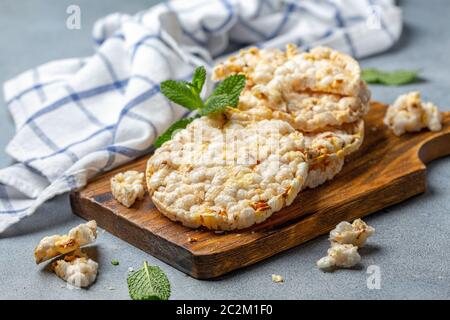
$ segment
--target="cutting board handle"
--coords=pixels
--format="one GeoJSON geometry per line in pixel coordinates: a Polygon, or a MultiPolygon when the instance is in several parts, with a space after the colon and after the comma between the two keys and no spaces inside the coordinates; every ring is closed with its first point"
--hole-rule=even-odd
{"type": "Polygon", "coordinates": [[[418,156],[423,163],[427,163],[432,161],[435,159],[449,155],[450,155],[450,112],[442,112],[443,122],[443,127],[441,131],[435,132],[430,132],[422,137],[424,138],[418,146],[418,150],[417,152],[418,156]]]}

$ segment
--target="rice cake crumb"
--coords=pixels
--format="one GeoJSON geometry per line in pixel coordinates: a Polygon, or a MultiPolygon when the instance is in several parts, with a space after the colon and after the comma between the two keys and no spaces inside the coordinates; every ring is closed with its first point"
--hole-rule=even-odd
{"type": "Polygon", "coordinates": [[[144,187],[144,173],[140,173],[136,171],[128,171],[116,174],[111,180],[111,191],[115,199],[125,206],[130,207],[134,204],[137,199],[142,200],[144,197],[145,190],[144,187]]]}
{"type": "Polygon", "coordinates": [[[274,274],[272,274],[272,281],[276,283],[280,283],[284,282],[284,278],[280,275],[274,274]]]}
{"type": "Polygon", "coordinates": [[[348,244],[332,243],[332,247],[328,249],[326,256],[317,261],[317,266],[321,269],[325,271],[330,271],[337,267],[344,268],[350,268],[354,266],[360,262],[361,258],[358,252],[358,247],[348,244]]]}
{"type": "Polygon", "coordinates": [[[369,226],[363,221],[360,219],[355,219],[351,225],[349,222],[344,221],[339,223],[330,233],[330,241],[335,242],[342,244],[351,244],[358,247],[363,247],[367,240],[367,238],[373,235],[375,231],[374,227],[369,226]]]}
{"type": "Polygon", "coordinates": [[[402,95],[400,95],[393,104],[388,107],[386,114],[384,118],[384,122],[393,132],[396,136],[400,136],[407,132],[417,132],[427,127],[430,131],[440,131],[442,128],[442,116],[437,106],[430,102],[422,102],[421,97],[419,92],[415,91],[402,95]]]}

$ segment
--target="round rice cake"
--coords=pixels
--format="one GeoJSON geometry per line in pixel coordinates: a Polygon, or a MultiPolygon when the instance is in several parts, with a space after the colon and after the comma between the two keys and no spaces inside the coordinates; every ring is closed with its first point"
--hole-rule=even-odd
{"type": "Polygon", "coordinates": [[[314,188],[319,186],[329,180],[332,180],[342,169],[345,161],[343,157],[339,157],[330,157],[320,162],[313,163],[309,167],[308,176],[306,181],[302,189],[310,188],[314,188]]]}
{"type": "Polygon", "coordinates": [[[330,126],[337,127],[347,123],[355,122],[363,117],[367,112],[369,108],[370,93],[365,84],[361,83],[365,88],[360,90],[360,96],[356,97],[342,96],[334,94],[288,92],[278,96],[271,95],[267,95],[258,91],[260,87],[256,86],[251,90],[247,90],[241,94],[238,108],[229,108],[226,113],[229,119],[240,121],[258,121],[264,119],[279,119],[289,122],[295,129],[306,132],[314,132],[330,126]]]}
{"type": "Polygon", "coordinates": [[[266,84],[272,79],[276,68],[282,65],[298,53],[296,45],[288,44],[285,51],[274,48],[260,49],[253,47],[246,49],[240,51],[237,55],[233,55],[223,62],[216,65],[213,70],[212,79],[215,81],[222,80],[231,75],[236,74],[243,74],[246,76],[247,84],[247,88],[249,88],[256,84],[266,84]]]}
{"type": "Polygon", "coordinates": [[[369,108],[370,92],[366,84],[361,78],[359,63],[349,56],[332,49],[324,47],[317,47],[308,52],[298,53],[296,46],[291,44],[287,46],[284,52],[278,49],[262,49],[252,48],[241,51],[238,55],[229,57],[225,62],[218,64],[213,70],[213,80],[221,80],[232,74],[240,73],[245,75],[247,79],[247,85],[241,95],[238,108],[227,110],[227,116],[231,119],[235,119],[239,121],[259,121],[263,119],[281,119],[289,122],[295,129],[308,132],[320,131],[323,127],[334,126],[339,126],[357,121],[365,115],[369,108]]]}
{"type": "Polygon", "coordinates": [[[307,179],[308,166],[304,152],[305,142],[304,136],[286,122],[278,120],[264,120],[247,124],[227,120],[220,115],[214,118],[204,117],[195,120],[184,129],[176,133],[171,140],[164,143],[148,161],[146,175],[149,193],[155,205],[164,215],[189,227],[196,228],[202,226],[216,230],[242,229],[265,220],[273,213],[291,204],[307,179]]]}
{"type": "Polygon", "coordinates": [[[222,80],[232,74],[245,74],[249,88],[255,85],[267,85],[267,91],[279,91],[286,88],[298,92],[309,91],[321,93],[328,93],[358,97],[362,81],[360,65],[350,56],[327,47],[316,47],[307,52],[299,52],[294,44],[288,44],[284,52],[278,49],[264,49],[252,48],[240,51],[238,55],[231,56],[225,61],[214,66],[212,80],[222,80]]]}
{"type": "Polygon", "coordinates": [[[344,125],[340,127],[326,129],[322,132],[318,133],[304,133],[305,143],[305,149],[307,154],[308,162],[313,163],[318,162],[324,159],[337,156],[342,158],[354,152],[360,148],[364,138],[364,121],[361,119],[356,122],[344,125]]]}
{"type": "Polygon", "coordinates": [[[293,56],[283,64],[276,68],[272,79],[267,83],[268,91],[292,90],[298,92],[307,91],[336,94],[348,96],[358,96],[361,88],[361,70],[358,62],[348,55],[327,47],[316,47],[307,52],[302,52],[293,56]]]}
{"type": "Polygon", "coordinates": [[[305,134],[305,151],[307,155],[309,168],[307,180],[302,188],[314,188],[334,178],[343,168],[345,157],[359,149],[364,139],[364,120],[359,121],[341,127],[319,133],[315,133],[305,134]]]}

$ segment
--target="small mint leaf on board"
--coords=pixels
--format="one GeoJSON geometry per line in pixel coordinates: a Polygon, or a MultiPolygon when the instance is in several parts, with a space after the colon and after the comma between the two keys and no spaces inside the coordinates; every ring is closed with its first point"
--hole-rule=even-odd
{"type": "Polygon", "coordinates": [[[232,100],[229,95],[225,94],[221,94],[219,95],[215,95],[211,96],[206,100],[204,108],[200,110],[200,115],[205,115],[212,114],[225,111],[228,106],[231,106],[232,102],[232,100]]]}
{"type": "Polygon", "coordinates": [[[367,83],[376,84],[381,84],[394,86],[407,84],[415,82],[419,73],[418,71],[398,70],[390,72],[382,71],[378,69],[373,68],[369,68],[362,71],[362,77],[367,83]]]}
{"type": "Polygon", "coordinates": [[[171,292],[170,283],[167,277],[160,267],[156,266],[149,266],[145,260],[142,268],[136,271],[130,272],[127,278],[127,282],[130,296],[133,300],[168,300],[171,292]]]}
{"type": "Polygon", "coordinates": [[[240,74],[235,74],[237,75],[232,75],[228,77],[218,84],[211,96],[216,96],[224,94],[228,95],[230,98],[230,107],[237,107],[239,101],[239,97],[246,84],[246,79],[244,75],[240,74]]]}
{"type": "Polygon", "coordinates": [[[203,107],[203,103],[198,93],[194,92],[187,82],[183,81],[167,80],[162,82],[160,86],[161,91],[167,98],[173,102],[178,104],[190,110],[195,110],[203,107]]]}
{"type": "Polygon", "coordinates": [[[200,94],[204,85],[206,78],[206,69],[202,66],[196,68],[193,75],[192,84],[193,87],[196,88],[197,93],[200,94]]]}
{"type": "Polygon", "coordinates": [[[179,120],[174,123],[161,135],[157,138],[154,144],[155,147],[158,148],[165,142],[169,140],[171,140],[173,133],[177,130],[186,128],[187,125],[193,121],[197,117],[192,117],[188,118],[184,118],[179,120]]]}

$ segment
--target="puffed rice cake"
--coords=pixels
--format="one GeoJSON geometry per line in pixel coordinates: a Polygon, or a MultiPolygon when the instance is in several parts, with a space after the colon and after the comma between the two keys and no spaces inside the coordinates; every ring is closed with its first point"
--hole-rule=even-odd
{"type": "Polygon", "coordinates": [[[331,126],[339,126],[345,123],[355,122],[367,113],[369,106],[370,92],[360,75],[361,71],[358,62],[349,56],[326,47],[317,47],[308,52],[298,53],[297,48],[292,44],[287,46],[285,52],[278,49],[262,49],[252,48],[241,51],[238,55],[229,57],[226,61],[217,65],[213,72],[213,80],[220,80],[231,74],[241,73],[247,77],[247,87],[241,95],[239,109],[229,109],[227,113],[229,118],[245,121],[256,121],[264,119],[281,119],[287,121],[296,129],[303,131],[317,131],[324,127],[331,126]]]}
{"type": "Polygon", "coordinates": [[[364,120],[359,121],[326,131],[318,133],[305,133],[305,150],[309,166],[309,170],[307,180],[302,188],[314,188],[334,178],[343,168],[345,157],[359,149],[364,139],[364,120]]]}
{"type": "Polygon", "coordinates": [[[155,205],[164,215],[189,227],[195,228],[204,226],[210,229],[223,230],[242,229],[265,220],[273,213],[291,204],[306,181],[308,169],[304,152],[305,137],[287,123],[279,120],[263,120],[246,125],[228,120],[221,116],[214,118],[204,117],[195,120],[184,129],[176,133],[173,138],[162,145],[148,161],[146,176],[149,193],[155,205]],[[202,137],[202,142],[195,141],[196,134],[202,137]]]}

